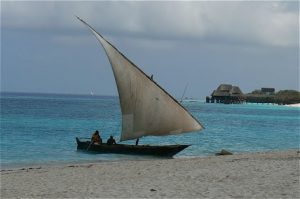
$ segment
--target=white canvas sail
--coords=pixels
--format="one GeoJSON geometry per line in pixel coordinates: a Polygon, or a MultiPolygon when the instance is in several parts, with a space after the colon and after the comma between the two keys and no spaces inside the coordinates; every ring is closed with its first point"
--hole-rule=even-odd
{"type": "Polygon", "coordinates": [[[122,126],[121,141],[133,139],[151,135],[156,136],[179,134],[184,132],[199,131],[204,127],[182,106],[170,95],[164,90],[140,69],[120,52],[89,25],[84,21],[78,17],[77,18],[89,28],[103,47],[111,64],[118,89],[122,115],[122,126]]]}

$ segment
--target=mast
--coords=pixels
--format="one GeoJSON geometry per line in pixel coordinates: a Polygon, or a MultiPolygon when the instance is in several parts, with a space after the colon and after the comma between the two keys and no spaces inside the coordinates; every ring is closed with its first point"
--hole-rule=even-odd
{"type": "Polygon", "coordinates": [[[187,83],[184,90],[184,91],[181,98],[180,103],[183,101],[183,98],[186,92],[188,85],[187,83]]]}
{"type": "Polygon", "coordinates": [[[121,141],[134,139],[149,135],[158,136],[170,135],[183,133],[185,132],[198,131],[204,128],[197,119],[192,116],[180,103],[142,71],[142,70],[131,61],[87,23],[78,17],[77,18],[88,27],[103,47],[107,55],[113,71],[118,90],[122,116],[122,126],[121,141]]]}

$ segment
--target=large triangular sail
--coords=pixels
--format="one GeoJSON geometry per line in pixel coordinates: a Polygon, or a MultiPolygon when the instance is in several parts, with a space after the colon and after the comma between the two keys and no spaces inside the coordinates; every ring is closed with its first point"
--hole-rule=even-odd
{"type": "Polygon", "coordinates": [[[103,47],[109,59],[115,78],[118,90],[122,115],[122,126],[121,141],[133,139],[151,135],[156,136],[179,134],[184,132],[199,131],[204,127],[182,106],[169,94],[163,89],[140,69],[111,44],[101,35],[97,32],[88,24],[77,16],[77,18],[89,28],[103,47]]]}

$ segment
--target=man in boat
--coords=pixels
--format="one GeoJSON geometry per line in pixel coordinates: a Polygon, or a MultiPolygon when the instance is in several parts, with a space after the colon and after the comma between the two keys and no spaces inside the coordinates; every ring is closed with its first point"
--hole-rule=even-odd
{"type": "Polygon", "coordinates": [[[102,144],[102,139],[99,134],[99,132],[97,129],[93,134],[91,139],[91,143],[96,144],[102,144]]]}
{"type": "Polygon", "coordinates": [[[107,140],[107,144],[110,145],[116,144],[116,142],[112,135],[111,135],[109,139],[107,140]]]}

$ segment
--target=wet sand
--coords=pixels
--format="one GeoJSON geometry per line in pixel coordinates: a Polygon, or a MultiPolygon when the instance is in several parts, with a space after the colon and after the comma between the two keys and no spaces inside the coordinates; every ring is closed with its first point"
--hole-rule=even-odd
{"type": "Polygon", "coordinates": [[[92,198],[175,198],[286,198],[300,198],[299,185],[299,180],[300,174],[299,165],[300,155],[299,151],[293,151],[258,153],[252,153],[246,154],[197,158],[170,159],[160,160],[134,161],[107,162],[57,166],[44,166],[32,168],[14,169],[1,171],[1,198],[19,197],[26,198],[81,198],[85,197],[92,198]]]}

